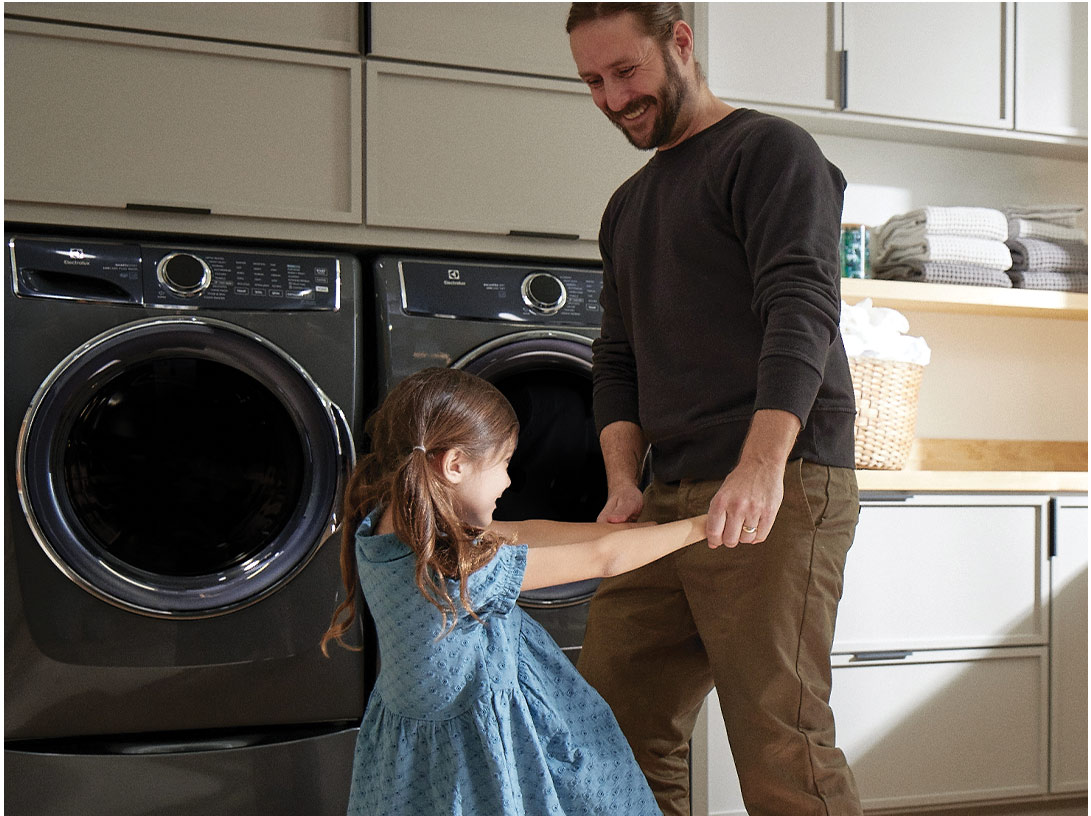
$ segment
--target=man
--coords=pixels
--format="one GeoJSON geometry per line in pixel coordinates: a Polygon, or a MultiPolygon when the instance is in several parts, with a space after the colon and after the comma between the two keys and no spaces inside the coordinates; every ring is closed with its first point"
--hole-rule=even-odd
{"type": "Polygon", "coordinates": [[[608,500],[599,520],[666,520],[708,511],[708,547],[694,547],[602,584],[592,605],[579,668],[612,706],[665,814],[689,814],[688,743],[702,700],[716,686],[749,816],[851,815],[861,813],[853,775],[833,738],[830,653],[846,555],[852,541],[859,509],[854,469],[852,384],[838,330],[840,301],[837,247],[845,181],[806,132],[782,119],[728,106],[711,93],[693,57],[694,35],[678,4],[574,3],[566,23],[575,64],[596,104],[638,149],[656,149],[649,163],[615,192],[603,216],[599,240],[604,268],[602,332],[594,347],[594,400],[608,480],[608,500]],[[643,494],[639,486],[648,448],[654,479],[643,494]]]}

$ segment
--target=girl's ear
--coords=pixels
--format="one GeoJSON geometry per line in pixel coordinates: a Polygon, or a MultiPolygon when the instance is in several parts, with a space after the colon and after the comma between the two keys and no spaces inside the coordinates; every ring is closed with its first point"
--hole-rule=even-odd
{"type": "Polygon", "coordinates": [[[437,462],[441,474],[450,484],[459,484],[466,475],[468,460],[464,453],[459,448],[451,448],[446,450],[437,462]]]}

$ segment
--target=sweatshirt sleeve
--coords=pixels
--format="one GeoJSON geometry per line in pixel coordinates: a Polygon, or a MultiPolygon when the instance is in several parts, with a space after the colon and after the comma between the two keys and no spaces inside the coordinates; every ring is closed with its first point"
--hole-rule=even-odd
{"type": "Polygon", "coordinates": [[[601,330],[592,347],[593,410],[597,433],[601,433],[606,426],[617,421],[627,421],[639,424],[639,407],[636,365],[628,333],[619,307],[620,297],[606,238],[614,202],[612,201],[604,214],[599,241],[603,267],[603,286],[599,301],[602,311],[601,330]]]}
{"type": "Polygon", "coordinates": [[[823,378],[830,347],[839,337],[840,290],[838,248],[845,181],[839,169],[827,161],[809,133],[782,119],[759,136],[740,161],[730,196],[735,226],[743,242],[753,278],[753,309],[764,329],[758,366],[755,410],[772,408],[792,412],[805,427],[823,378]]]}

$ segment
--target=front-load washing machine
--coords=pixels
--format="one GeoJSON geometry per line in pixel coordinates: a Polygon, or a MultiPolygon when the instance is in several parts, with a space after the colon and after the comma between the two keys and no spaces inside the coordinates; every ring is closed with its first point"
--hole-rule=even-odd
{"type": "Polygon", "coordinates": [[[9,810],[23,814],[187,814],[344,813],[356,732],[368,690],[372,649],[364,625],[358,628],[362,652],[337,649],[326,659],[318,647],[340,592],[337,526],[343,485],[354,459],[352,429],[361,412],[360,265],[351,255],[271,248],[226,248],[133,239],[8,235],[5,317],[6,465],[5,516],[5,799],[9,810]]]}
{"type": "MultiPolygon", "coordinates": [[[[478,260],[383,256],[374,261],[379,391],[385,393],[408,374],[430,366],[458,367],[476,374],[493,383],[511,401],[520,422],[520,437],[509,468],[511,485],[498,502],[495,516],[499,521],[538,518],[566,521],[594,521],[604,505],[607,493],[604,467],[592,413],[591,342],[599,334],[601,269],[478,260]]],[[[598,581],[587,581],[524,593],[518,602],[545,627],[573,661],[577,658],[586,625],[587,606],[598,581]]]]}

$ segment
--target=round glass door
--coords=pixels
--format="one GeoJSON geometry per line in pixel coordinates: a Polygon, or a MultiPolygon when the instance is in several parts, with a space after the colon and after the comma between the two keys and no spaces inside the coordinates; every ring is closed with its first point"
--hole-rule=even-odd
{"type": "MultiPolygon", "coordinates": [[[[591,341],[580,336],[553,332],[525,332],[498,339],[454,364],[493,383],[510,401],[520,422],[519,440],[508,470],[512,483],[498,501],[494,518],[501,520],[543,519],[582,522],[595,521],[607,498],[605,470],[592,412],[591,341]]],[[[592,596],[600,581],[596,579],[523,592],[519,602],[526,607],[559,607],[585,602],[592,596]]]]}
{"type": "Polygon", "coordinates": [[[25,420],[18,451],[19,491],[31,528],[51,560],[76,583],[106,601],[142,614],[166,617],[202,617],[229,612],[271,593],[302,569],[333,527],[343,478],[352,461],[351,440],[340,412],[290,358],[266,340],[230,324],[195,318],[163,318],[132,323],[95,338],[60,364],[38,391],[25,420]]]}

